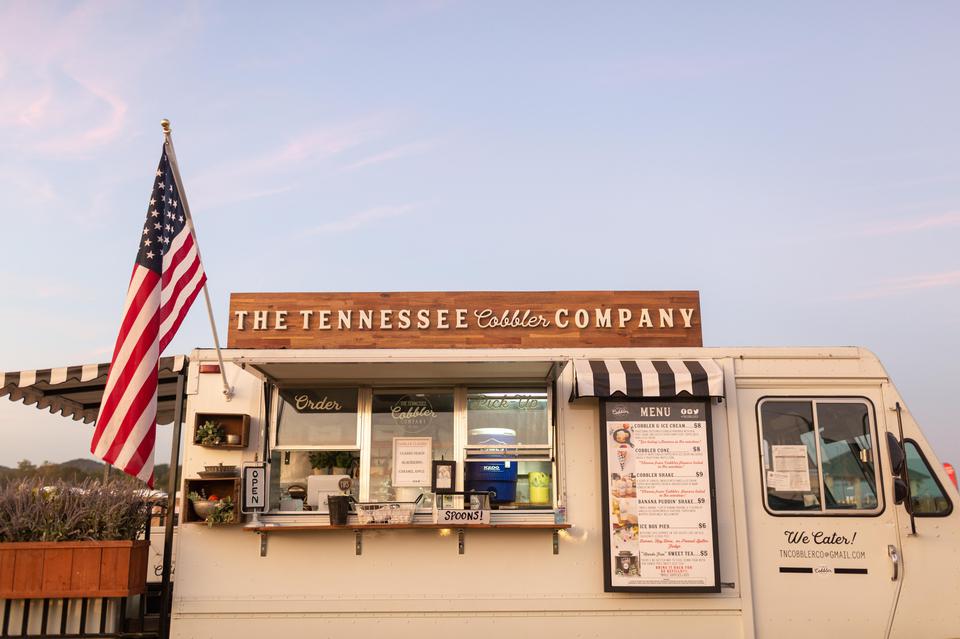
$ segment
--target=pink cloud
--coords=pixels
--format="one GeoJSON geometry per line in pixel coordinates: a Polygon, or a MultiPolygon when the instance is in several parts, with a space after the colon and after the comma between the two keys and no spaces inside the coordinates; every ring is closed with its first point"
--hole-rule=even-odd
{"type": "Polygon", "coordinates": [[[402,145],[361,159],[345,166],[344,170],[353,170],[415,155],[422,153],[434,147],[436,143],[429,141],[423,141],[402,145]]]}
{"type": "Polygon", "coordinates": [[[863,234],[872,236],[879,235],[893,235],[939,228],[960,226],[960,212],[948,212],[942,214],[930,216],[923,218],[915,218],[898,221],[882,222],[874,226],[864,229],[863,234]]]}
{"type": "Polygon", "coordinates": [[[877,288],[847,295],[845,299],[873,299],[892,296],[907,293],[914,291],[950,287],[960,285],[960,271],[949,271],[947,272],[893,278],[883,281],[877,288]]]}

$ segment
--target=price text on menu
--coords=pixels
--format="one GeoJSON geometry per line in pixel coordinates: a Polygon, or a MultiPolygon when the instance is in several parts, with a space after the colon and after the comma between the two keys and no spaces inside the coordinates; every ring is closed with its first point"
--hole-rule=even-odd
{"type": "Polygon", "coordinates": [[[606,454],[605,537],[606,587],[610,591],[683,590],[716,591],[718,587],[715,529],[715,508],[711,486],[709,404],[705,401],[610,402],[604,404],[603,449],[606,454]]]}

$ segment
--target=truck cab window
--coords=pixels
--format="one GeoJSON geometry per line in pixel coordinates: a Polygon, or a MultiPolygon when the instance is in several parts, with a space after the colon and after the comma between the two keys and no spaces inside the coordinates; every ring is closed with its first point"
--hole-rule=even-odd
{"type": "Polygon", "coordinates": [[[768,508],[772,510],[788,511],[821,510],[820,481],[818,467],[812,406],[810,402],[780,401],[766,401],[761,406],[761,419],[763,435],[763,460],[768,508]]]}
{"type": "Polygon", "coordinates": [[[877,512],[881,506],[878,494],[874,430],[869,403],[857,400],[836,400],[824,398],[812,400],[764,399],[759,407],[763,447],[762,453],[767,506],[770,511],[839,514],[846,511],[865,514],[877,512]]]}
{"type": "Polygon", "coordinates": [[[925,516],[932,517],[949,515],[952,511],[952,504],[928,463],[913,440],[905,440],[906,462],[910,485],[910,497],[914,516],[921,517],[925,516]]]}

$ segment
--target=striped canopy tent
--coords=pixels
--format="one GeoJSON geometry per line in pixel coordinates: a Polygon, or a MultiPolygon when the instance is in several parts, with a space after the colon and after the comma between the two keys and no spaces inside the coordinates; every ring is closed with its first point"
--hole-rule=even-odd
{"type": "MultiPolygon", "coordinates": [[[[20,402],[86,423],[91,423],[96,420],[105,387],[110,363],[100,363],[56,368],[8,372],[0,374],[3,384],[0,388],[0,397],[7,396],[11,401],[20,402]]],[[[186,368],[188,358],[181,355],[161,358],[158,367],[159,375],[157,424],[173,423],[176,396],[177,378],[186,368]]]]}
{"type": "Polygon", "coordinates": [[[587,397],[608,398],[627,398],[718,397],[723,396],[723,370],[713,359],[696,359],[692,360],[574,360],[574,386],[571,400],[587,397]]]}

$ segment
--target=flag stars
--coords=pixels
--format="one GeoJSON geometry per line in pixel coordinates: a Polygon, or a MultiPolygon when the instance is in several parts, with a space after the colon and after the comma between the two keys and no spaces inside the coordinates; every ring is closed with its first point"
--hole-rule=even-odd
{"type": "Polygon", "coordinates": [[[146,239],[144,242],[144,246],[148,246],[147,247],[151,246],[152,243],[151,243],[150,239],[146,239]]]}
{"type": "Polygon", "coordinates": [[[161,224],[159,223],[154,223],[154,229],[156,230],[160,230],[161,228],[161,224]]]}
{"type": "Polygon", "coordinates": [[[148,251],[146,254],[146,255],[148,259],[152,259],[156,256],[155,255],[152,251],[148,251]]]}
{"type": "Polygon", "coordinates": [[[155,218],[158,217],[159,217],[159,212],[155,209],[150,211],[150,215],[155,218]]]}

